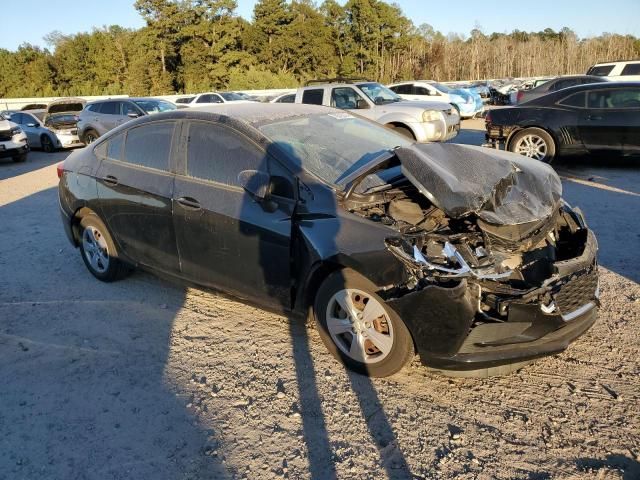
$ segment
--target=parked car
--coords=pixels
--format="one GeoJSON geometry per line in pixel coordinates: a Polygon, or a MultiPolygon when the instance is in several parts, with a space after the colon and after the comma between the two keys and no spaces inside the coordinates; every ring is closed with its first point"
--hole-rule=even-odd
{"type": "Polygon", "coordinates": [[[256,102],[260,102],[261,98],[254,95],[250,95],[246,93],[240,92],[231,92],[229,93],[233,93],[238,96],[243,100],[251,101],[256,102]]]}
{"type": "Polygon", "coordinates": [[[26,111],[15,112],[10,115],[10,120],[19,126],[25,134],[30,148],[38,148],[48,153],[54,152],[57,148],[62,148],[62,145],[54,132],[45,126],[44,119],[46,112],[45,110],[24,110],[26,111]]]}
{"type": "Polygon", "coordinates": [[[87,103],[84,109],[80,112],[77,125],[80,138],[85,144],[89,144],[117,126],[134,118],[178,109],[174,103],[159,99],[143,97],[136,98],[108,99],[87,103]]]}
{"type": "Polygon", "coordinates": [[[488,373],[561,351],[594,323],[598,306],[596,240],[580,213],[561,201],[561,181],[550,166],[508,153],[457,144],[419,144],[360,116],[324,107],[305,105],[248,104],[168,112],[127,122],[85,149],[73,152],[59,168],[59,194],[64,230],[92,275],[103,281],[114,281],[136,266],[237,295],[267,308],[304,315],[310,307],[321,337],[332,354],[354,369],[373,376],[390,376],[414,357],[414,344],[425,364],[444,370],[480,370],[488,373]]]}
{"type": "Polygon", "coordinates": [[[573,76],[563,76],[547,80],[529,90],[518,90],[516,97],[516,104],[526,103],[531,100],[562,89],[578,85],[593,83],[601,83],[607,81],[607,78],[587,75],[577,75],[573,76]]]}
{"type": "Polygon", "coordinates": [[[540,97],[518,106],[492,110],[486,116],[486,136],[490,146],[499,147],[549,163],[556,157],[581,154],[603,155],[607,154],[624,155],[640,155],[640,83],[608,82],[597,84],[586,84],[568,88],[540,97]]]}
{"type": "Polygon", "coordinates": [[[270,100],[270,103],[295,103],[296,93],[284,93],[286,94],[279,95],[274,98],[270,100]]]}
{"type": "Polygon", "coordinates": [[[248,100],[234,92],[209,92],[196,95],[187,105],[190,107],[195,107],[211,105],[216,105],[230,103],[256,103],[252,100],[248,100]]]}
{"type": "Polygon", "coordinates": [[[403,98],[409,100],[423,100],[421,101],[436,100],[442,101],[452,105],[457,109],[461,118],[470,118],[483,111],[484,107],[481,97],[466,90],[462,89],[452,89],[445,85],[434,81],[413,81],[390,84],[389,88],[403,98]]]}
{"type": "Polygon", "coordinates": [[[27,141],[27,137],[20,127],[15,123],[0,116],[0,158],[10,158],[15,162],[22,162],[26,161],[29,150],[29,146],[27,141]]]}
{"type": "Polygon", "coordinates": [[[592,66],[587,70],[587,75],[592,75],[606,77],[613,81],[640,81],[640,60],[634,60],[632,61],[619,61],[599,63],[592,66]]]}
{"type": "Polygon", "coordinates": [[[419,142],[444,141],[450,140],[458,134],[460,126],[460,118],[456,110],[446,103],[437,101],[421,102],[405,101],[391,90],[376,82],[342,79],[312,81],[309,86],[297,89],[295,103],[323,105],[351,111],[391,128],[404,135],[419,142]]]}

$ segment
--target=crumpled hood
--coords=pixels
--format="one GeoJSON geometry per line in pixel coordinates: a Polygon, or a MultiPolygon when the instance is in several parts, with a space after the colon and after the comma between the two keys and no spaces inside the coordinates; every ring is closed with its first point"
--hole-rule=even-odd
{"type": "Polygon", "coordinates": [[[396,149],[395,153],[400,161],[403,174],[435,205],[452,218],[458,218],[474,213],[482,220],[495,225],[515,225],[543,220],[553,213],[561,198],[562,186],[559,177],[549,165],[515,154],[485,148],[454,144],[415,144],[410,147],[396,149]]]}
{"type": "Polygon", "coordinates": [[[48,105],[46,111],[47,116],[56,114],[67,113],[77,113],[81,111],[84,107],[86,103],[85,99],[77,98],[63,98],[50,102],[48,105]]]}

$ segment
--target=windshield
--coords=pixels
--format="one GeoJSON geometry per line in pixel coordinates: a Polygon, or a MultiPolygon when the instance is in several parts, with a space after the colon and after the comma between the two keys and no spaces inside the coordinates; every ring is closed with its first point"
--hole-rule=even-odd
{"type": "MultiPolygon", "coordinates": [[[[327,183],[335,185],[340,178],[345,176],[386,152],[399,147],[407,147],[414,142],[386,128],[344,112],[336,112],[328,114],[317,114],[264,124],[257,127],[262,133],[281,148],[302,169],[312,173],[327,183]]],[[[357,189],[362,191],[385,182],[370,176],[357,189]]]]}
{"type": "Polygon", "coordinates": [[[177,107],[173,104],[169,102],[162,100],[138,100],[134,102],[134,103],[144,110],[146,113],[151,114],[168,111],[175,110],[177,107]]]}
{"type": "Polygon", "coordinates": [[[244,100],[243,97],[233,92],[226,92],[224,93],[220,93],[220,94],[224,99],[226,101],[235,101],[244,100]]]}
{"type": "Polygon", "coordinates": [[[443,84],[436,82],[432,82],[431,85],[438,90],[443,93],[449,93],[451,92],[451,88],[443,84]]]}
{"type": "Polygon", "coordinates": [[[378,105],[382,104],[402,101],[401,97],[386,87],[378,83],[363,83],[356,86],[372,101],[378,105]]]}

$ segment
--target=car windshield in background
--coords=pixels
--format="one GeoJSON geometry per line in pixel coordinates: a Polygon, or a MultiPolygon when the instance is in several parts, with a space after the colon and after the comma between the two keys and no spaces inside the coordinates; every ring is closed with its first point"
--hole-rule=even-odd
{"type": "Polygon", "coordinates": [[[431,83],[432,86],[441,92],[446,93],[451,93],[451,89],[447,86],[443,84],[435,82],[431,83]]]}
{"type": "Polygon", "coordinates": [[[398,102],[402,100],[402,98],[392,91],[386,87],[378,83],[363,83],[357,85],[362,92],[372,101],[377,104],[389,103],[394,102],[398,102]]]}
{"type": "Polygon", "coordinates": [[[600,66],[594,66],[589,69],[586,75],[601,76],[606,76],[610,74],[610,73],[613,69],[615,65],[604,65],[600,66]]]}
{"type": "Polygon", "coordinates": [[[174,110],[177,108],[175,105],[169,102],[161,100],[138,100],[134,102],[134,103],[145,111],[146,113],[151,114],[174,110]]]}
{"type": "Polygon", "coordinates": [[[228,102],[235,101],[244,100],[244,98],[236,93],[232,92],[226,92],[224,93],[220,93],[220,94],[224,99],[224,100],[228,102]]]}
{"type": "MultiPolygon", "coordinates": [[[[264,123],[257,128],[278,146],[305,170],[315,175],[329,184],[336,184],[337,180],[384,153],[398,147],[410,146],[413,142],[382,126],[376,125],[345,112],[313,115],[271,123],[264,123]]],[[[373,179],[358,186],[367,189],[381,183],[373,179]]]]}

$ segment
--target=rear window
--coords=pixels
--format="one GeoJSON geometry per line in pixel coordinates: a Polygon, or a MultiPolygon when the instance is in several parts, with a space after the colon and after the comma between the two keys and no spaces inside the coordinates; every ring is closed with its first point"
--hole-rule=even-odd
{"type": "Polygon", "coordinates": [[[305,90],[303,93],[302,103],[309,104],[322,105],[324,89],[312,89],[310,90],[305,90]]]}
{"type": "Polygon", "coordinates": [[[588,75],[601,76],[608,76],[613,69],[615,65],[602,65],[600,66],[593,66],[589,69],[587,73],[588,75]]]}
{"type": "Polygon", "coordinates": [[[169,159],[175,122],[157,122],[132,128],[127,131],[124,153],[124,157],[127,162],[145,167],[161,170],[169,170],[169,159]]]}
{"type": "Polygon", "coordinates": [[[626,65],[625,66],[620,74],[624,76],[627,75],[640,75],[640,63],[630,63],[626,65]]]}

